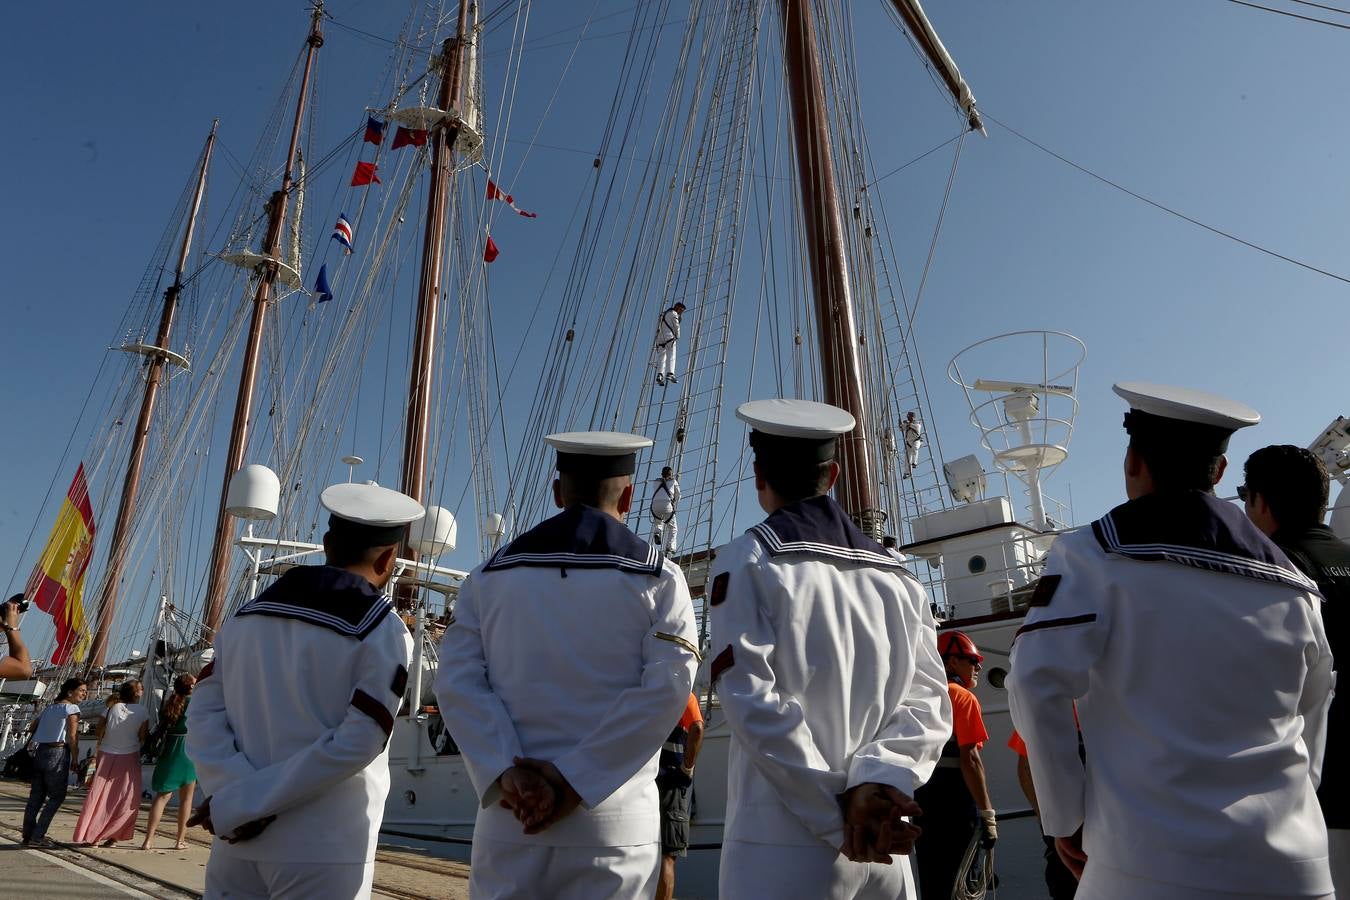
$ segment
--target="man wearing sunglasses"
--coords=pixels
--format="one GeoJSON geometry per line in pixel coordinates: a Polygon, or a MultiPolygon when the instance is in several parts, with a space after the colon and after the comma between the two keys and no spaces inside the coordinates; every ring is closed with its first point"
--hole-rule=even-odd
{"type": "Polygon", "coordinates": [[[979,823],[982,847],[991,848],[997,840],[996,817],[988,790],[980,749],[988,738],[979,701],[973,691],[978,682],[983,659],[972,639],[961,631],[944,631],[938,635],[938,650],[944,664],[953,711],[953,731],[942,752],[931,780],[915,792],[915,799],[924,812],[914,820],[922,830],[916,845],[918,878],[922,897],[950,898],[961,875],[963,861],[979,823]]]}
{"type": "MultiPolygon", "coordinates": [[[[1350,635],[1346,631],[1350,605],[1350,545],[1339,539],[1324,523],[1329,497],[1329,477],[1323,461],[1309,449],[1288,445],[1274,445],[1253,452],[1244,466],[1245,484],[1237,489],[1250,520],[1274,541],[1302,571],[1316,582],[1324,600],[1322,614],[1332,653],[1342,659],[1350,650],[1350,635]]],[[[1325,759],[1318,795],[1328,830],[1331,869],[1337,895],[1350,897],[1350,812],[1334,798],[1347,797],[1346,770],[1340,758],[1350,746],[1350,714],[1344,696],[1333,700],[1328,717],[1325,759]]]]}
{"type": "Polygon", "coordinates": [[[1089,526],[1057,537],[1015,640],[1007,685],[1014,723],[1027,745],[1044,830],[1079,881],[1078,900],[1264,900],[1333,897],[1325,827],[1315,794],[1334,675],[1316,587],[1240,510],[1214,496],[1232,432],[1260,421],[1259,413],[1243,404],[1197,390],[1126,382],[1114,388],[1131,406],[1124,423],[1130,439],[1122,471],[1129,500],[1089,526]],[[1088,767],[1078,758],[1073,710],[1076,702],[1088,767]]]}

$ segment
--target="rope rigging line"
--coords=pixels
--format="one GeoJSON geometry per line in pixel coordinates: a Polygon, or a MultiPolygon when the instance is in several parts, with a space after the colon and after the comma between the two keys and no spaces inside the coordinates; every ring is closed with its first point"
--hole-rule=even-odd
{"type": "MultiPolygon", "coordinates": [[[[1246,7],[1329,27],[1344,30],[1350,30],[1350,25],[1270,7],[1245,0],[1227,0],[1227,2],[1246,7]]],[[[1343,13],[1350,14],[1345,10],[1310,3],[1306,5],[1343,13]]],[[[1290,2],[1299,2],[1299,0],[1290,0],[1290,2]]]]}
{"type": "Polygon", "coordinates": [[[1294,3],[1300,5],[1348,15],[1350,15],[1350,9],[1317,3],[1310,0],[1288,0],[1288,2],[1294,3]]]}
{"type": "Polygon", "coordinates": [[[950,200],[952,188],[957,174],[961,153],[966,135],[970,132],[965,132],[960,135],[957,143],[939,211],[918,286],[912,306],[908,313],[908,324],[912,330],[914,319],[921,303],[931,266],[934,259],[942,227],[950,200]]]}
{"type": "Polygon", "coordinates": [[[1248,248],[1342,283],[1350,284],[1350,278],[1286,255],[1253,242],[1199,220],[1134,191],[1073,161],[986,113],[984,117],[1028,144],[1080,172],[1096,180],[1161,211],[1248,248]]]}

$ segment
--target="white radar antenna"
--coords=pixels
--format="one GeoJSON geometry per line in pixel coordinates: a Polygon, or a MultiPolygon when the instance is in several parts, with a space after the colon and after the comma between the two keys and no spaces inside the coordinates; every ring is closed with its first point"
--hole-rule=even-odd
{"type": "MultiPolygon", "coordinates": [[[[1029,524],[1042,532],[1062,528],[1067,517],[1060,512],[1058,522],[1048,516],[1041,482],[1066,459],[1078,411],[1077,390],[1079,371],[1087,352],[1082,340],[1065,332],[1032,330],[1006,333],[979,341],[958,352],[948,365],[948,377],[962,388],[970,409],[970,421],[980,432],[982,446],[990,453],[995,468],[1020,480],[1027,487],[1029,524]]],[[[957,493],[958,483],[952,482],[953,494],[957,493]]]]}

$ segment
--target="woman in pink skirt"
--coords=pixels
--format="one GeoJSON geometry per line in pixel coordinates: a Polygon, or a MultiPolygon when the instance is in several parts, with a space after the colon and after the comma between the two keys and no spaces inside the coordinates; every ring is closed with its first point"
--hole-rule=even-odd
{"type": "Polygon", "coordinates": [[[83,805],[73,836],[73,843],[112,846],[116,841],[133,839],[139,810],[142,781],[140,751],[147,734],[148,715],[140,700],[144,689],[139,681],[131,680],[122,685],[119,691],[121,702],[108,709],[101,730],[101,740],[93,780],[83,805]]]}

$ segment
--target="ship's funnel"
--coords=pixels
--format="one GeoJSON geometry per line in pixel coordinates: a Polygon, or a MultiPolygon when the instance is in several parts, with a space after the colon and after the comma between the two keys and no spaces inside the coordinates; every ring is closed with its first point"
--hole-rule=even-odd
{"type": "Polygon", "coordinates": [[[237,471],[231,479],[226,501],[226,513],[234,517],[251,520],[268,521],[276,518],[279,506],[280,486],[278,476],[269,468],[260,464],[250,464],[237,471]]]}
{"type": "Polygon", "coordinates": [[[434,557],[455,549],[457,544],[457,522],[450,510],[437,506],[429,506],[423,518],[411,524],[409,536],[409,546],[419,554],[434,557]]]}

